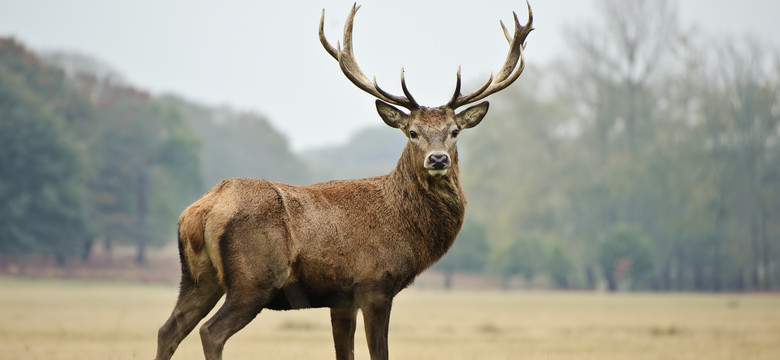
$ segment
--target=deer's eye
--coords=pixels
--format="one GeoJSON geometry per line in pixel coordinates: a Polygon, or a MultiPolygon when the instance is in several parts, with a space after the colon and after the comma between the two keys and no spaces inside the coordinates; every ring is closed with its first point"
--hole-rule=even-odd
{"type": "Polygon", "coordinates": [[[418,135],[416,131],[412,130],[410,130],[409,133],[410,138],[415,139],[419,136],[418,135]]]}
{"type": "Polygon", "coordinates": [[[459,130],[458,129],[454,129],[453,131],[452,129],[451,136],[454,138],[458,136],[459,132],[459,130]]]}

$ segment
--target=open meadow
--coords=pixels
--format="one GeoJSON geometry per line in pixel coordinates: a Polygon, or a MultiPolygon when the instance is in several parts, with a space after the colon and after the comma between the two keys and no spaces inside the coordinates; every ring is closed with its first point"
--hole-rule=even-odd
{"type": "MultiPolygon", "coordinates": [[[[426,290],[411,288],[396,297],[390,327],[390,357],[397,359],[682,359],[780,359],[780,296],[773,294],[616,294],[573,292],[475,292],[426,290]]],[[[155,350],[157,328],[168,318],[178,290],[171,286],[49,280],[27,280],[0,278],[0,359],[153,359],[155,350]]],[[[327,309],[283,312],[265,311],[246,328],[227,342],[225,354],[226,359],[334,359],[327,309]]],[[[195,330],[182,344],[173,359],[202,359],[199,339],[195,330]]],[[[356,342],[356,359],[369,359],[360,322],[356,342]]]]}

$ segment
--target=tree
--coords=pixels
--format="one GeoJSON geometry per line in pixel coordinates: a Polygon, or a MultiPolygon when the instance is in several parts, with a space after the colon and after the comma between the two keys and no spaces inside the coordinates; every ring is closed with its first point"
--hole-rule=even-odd
{"type": "Polygon", "coordinates": [[[646,239],[636,230],[626,226],[618,225],[610,230],[600,244],[598,259],[607,282],[609,291],[617,291],[619,280],[628,279],[633,287],[648,279],[651,274],[653,265],[651,249],[646,239]]]}
{"type": "Polygon", "coordinates": [[[573,266],[571,260],[560,242],[552,242],[546,249],[545,263],[544,268],[549,275],[553,284],[557,288],[565,289],[571,287],[569,279],[573,266]]]}
{"type": "Polygon", "coordinates": [[[599,18],[595,24],[579,26],[568,30],[569,47],[572,52],[571,59],[564,67],[568,84],[575,82],[581,86],[563,88],[569,93],[568,98],[577,103],[581,121],[588,123],[589,135],[593,145],[600,149],[600,160],[604,161],[613,146],[618,146],[616,150],[634,153],[641,149],[652,130],[653,111],[661,98],[652,92],[652,82],[662,79],[669,55],[673,53],[678,45],[678,25],[675,7],[666,0],[651,1],[639,0],[602,0],[597,3],[599,18]],[[623,136],[614,137],[617,132],[623,136]]]}
{"type": "Polygon", "coordinates": [[[777,163],[780,153],[780,114],[777,110],[780,103],[780,54],[767,48],[755,39],[747,38],[721,42],[710,56],[719,60],[713,64],[700,64],[707,75],[700,85],[699,93],[705,120],[699,127],[709,155],[708,170],[716,180],[713,184],[718,195],[712,199],[711,209],[715,232],[712,238],[718,254],[713,259],[718,289],[723,281],[730,287],[738,289],[770,288],[771,284],[778,284],[776,259],[780,242],[780,233],[777,229],[778,209],[777,197],[780,192],[777,163]],[[724,279],[724,268],[732,264],[736,276],[730,276],[732,280],[724,279]]]}
{"type": "Polygon", "coordinates": [[[86,155],[73,129],[82,129],[84,122],[89,120],[88,114],[66,83],[63,72],[48,67],[14,40],[0,39],[0,252],[10,254],[43,254],[56,257],[58,263],[64,265],[67,257],[74,254],[88,235],[89,229],[86,222],[85,188],[86,155]]]}
{"type": "Polygon", "coordinates": [[[201,189],[199,154],[199,142],[177,112],[158,103],[147,94],[125,86],[110,85],[101,87],[96,101],[98,106],[96,113],[99,120],[97,149],[101,149],[97,177],[92,186],[99,195],[96,205],[100,211],[100,222],[107,241],[117,240],[137,244],[137,263],[145,263],[147,245],[151,242],[161,244],[172,229],[179,211],[197,196],[201,189]]]}
{"type": "Polygon", "coordinates": [[[541,239],[536,236],[526,234],[522,234],[513,241],[495,249],[491,263],[491,267],[493,271],[497,272],[502,281],[502,288],[507,289],[511,278],[517,275],[522,276],[525,281],[526,286],[529,288],[535,276],[543,271],[544,267],[544,253],[541,239]]]}
{"type": "MultiPolygon", "coordinates": [[[[561,217],[571,223],[571,230],[566,235],[579,243],[576,248],[581,249],[588,270],[598,261],[600,241],[618,224],[627,224],[640,229],[656,243],[670,250],[674,246],[662,244],[676,238],[663,231],[657,220],[670,212],[658,212],[669,204],[661,203],[668,199],[658,185],[673,184],[677,175],[669,171],[651,171],[651,166],[660,164],[658,152],[673,153],[675,148],[661,145],[661,126],[669,125],[669,89],[666,85],[667,76],[674,68],[671,56],[681,45],[675,7],[668,1],[618,0],[600,0],[597,4],[599,18],[595,23],[580,25],[568,31],[570,55],[558,66],[562,74],[559,95],[571,104],[576,113],[569,122],[574,134],[571,149],[572,181],[565,187],[569,201],[567,214],[561,217]]],[[[670,124],[678,131],[684,122],[670,124]]],[[[595,285],[595,276],[588,276],[591,287],[595,285]]]]}
{"type": "MultiPolygon", "coordinates": [[[[147,245],[162,245],[174,232],[176,218],[181,209],[195,199],[202,191],[200,168],[199,140],[178,112],[166,103],[156,99],[145,92],[115,81],[113,76],[102,77],[98,74],[114,72],[84,66],[78,67],[71,66],[71,79],[83,95],[91,100],[96,121],[89,143],[93,157],[94,176],[89,179],[91,214],[97,230],[95,236],[103,239],[109,249],[115,241],[135,245],[137,249],[136,262],[145,263],[147,245]]],[[[71,57],[60,54],[60,61],[71,57]]],[[[80,65],[86,62],[82,57],[78,57],[80,65]]]]}

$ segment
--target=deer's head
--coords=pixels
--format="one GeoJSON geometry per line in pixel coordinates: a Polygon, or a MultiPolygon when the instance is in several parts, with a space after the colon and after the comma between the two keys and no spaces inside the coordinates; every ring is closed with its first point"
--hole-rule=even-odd
{"type": "Polygon", "coordinates": [[[466,95],[461,94],[461,72],[458,68],[455,92],[447,104],[437,107],[419,106],[406,87],[403,68],[401,74],[402,96],[391,94],[378,87],[375,76],[371,82],[359,68],[353,55],[352,36],[354,17],[360,6],[354,5],[345,23],[342,49],[340,44],[335,48],[328,42],[324,34],[324,9],[322,15],[319,30],[320,41],[328,53],[337,60],[343,72],[349,80],[359,88],[376,97],[376,108],[381,118],[387,125],[402,130],[409,140],[411,155],[415,164],[431,176],[445,176],[457,160],[457,137],[461,131],[478,125],[487,113],[489,103],[485,101],[456,113],[459,107],[476,102],[507,87],[519,77],[525,66],[523,54],[525,39],[532,29],[533,17],[528,3],[529,18],[526,25],[520,25],[517,15],[514,13],[515,30],[513,36],[501,22],[505,37],[511,46],[504,64],[494,78],[492,74],[486,83],[473,93],[466,95]],[[401,110],[395,106],[406,108],[408,113],[401,110]]]}

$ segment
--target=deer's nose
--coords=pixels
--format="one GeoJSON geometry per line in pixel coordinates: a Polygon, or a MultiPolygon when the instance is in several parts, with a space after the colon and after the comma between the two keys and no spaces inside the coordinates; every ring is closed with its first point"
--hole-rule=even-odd
{"type": "Polygon", "coordinates": [[[449,155],[441,153],[443,154],[431,154],[428,159],[430,167],[435,170],[440,170],[445,168],[449,166],[450,162],[449,155]]]}

